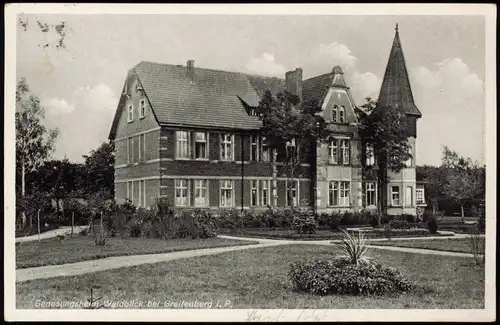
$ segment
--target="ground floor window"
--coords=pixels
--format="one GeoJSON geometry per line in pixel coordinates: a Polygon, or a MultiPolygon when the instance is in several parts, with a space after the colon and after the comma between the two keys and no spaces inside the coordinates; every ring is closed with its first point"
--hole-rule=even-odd
{"type": "Polygon", "coordinates": [[[376,192],[376,183],[370,182],[365,184],[366,188],[365,201],[366,206],[376,206],[377,201],[376,192]]]}
{"type": "Polygon", "coordinates": [[[261,205],[264,206],[268,206],[270,203],[270,181],[268,180],[262,180],[260,185],[260,193],[261,205]]]}
{"type": "Polygon", "coordinates": [[[286,205],[288,206],[292,205],[294,206],[298,206],[298,181],[287,181],[287,188],[286,205]]]}
{"type": "Polygon", "coordinates": [[[222,180],[220,184],[220,206],[223,207],[230,207],[234,206],[234,196],[233,189],[234,191],[233,185],[233,181],[231,180],[222,180]]]}
{"type": "Polygon", "coordinates": [[[195,180],[194,189],[194,198],[195,206],[208,206],[208,191],[207,180],[195,180]]]}
{"type": "Polygon", "coordinates": [[[416,204],[419,205],[425,204],[424,192],[424,188],[418,188],[417,186],[416,191],[416,204]]]}
{"type": "Polygon", "coordinates": [[[177,179],[175,182],[175,205],[178,206],[188,206],[189,190],[189,185],[188,187],[189,180],[183,179],[177,179]]]}
{"type": "Polygon", "coordinates": [[[392,186],[391,189],[391,201],[393,206],[399,206],[400,204],[400,193],[399,186],[392,186]]]}
{"type": "Polygon", "coordinates": [[[329,185],[328,206],[350,206],[350,182],[346,181],[329,181],[329,185]]]}
{"type": "Polygon", "coordinates": [[[406,189],[406,201],[405,199],[406,206],[413,206],[413,187],[411,186],[407,186],[406,189]]]}

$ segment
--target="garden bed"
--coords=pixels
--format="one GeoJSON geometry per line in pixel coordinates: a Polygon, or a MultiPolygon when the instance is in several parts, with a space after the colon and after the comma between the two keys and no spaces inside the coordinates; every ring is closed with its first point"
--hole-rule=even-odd
{"type": "Polygon", "coordinates": [[[197,249],[255,244],[256,242],[218,238],[215,237],[206,239],[176,239],[170,240],[139,238],[109,238],[107,244],[103,247],[96,247],[92,236],[75,236],[62,241],[54,239],[22,243],[16,247],[16,268],[26,268],[43,266],[48,265],[56,265],[117,256],[164,253],[197,249]]]}
{"type": "MultiPolygon", "coordinates": [[[[330,240],[341,239],[343,236],[342,232],[336,232],[328,230],[318,230],[313,234],[299,234],[290,229],[277,229],[255,228],[253,229],[231,229],[233,230],[223,229],[219,230],[219,233],[228,235],[257,238],[289,239],[296,240],[330,240]]],[[[409,237],[409,238],[416,237],[427,237],[454,236],[451,234],[442,234],[438,232],[437,234],[430,234],[428,230],[423,229],[421,230],[393,230],[389,235],[394,238],[409,237]]],[[[387,234],[384,230],[380,229],[368,231],[362,231],[367,239],[386,238],[387,234]]]]}

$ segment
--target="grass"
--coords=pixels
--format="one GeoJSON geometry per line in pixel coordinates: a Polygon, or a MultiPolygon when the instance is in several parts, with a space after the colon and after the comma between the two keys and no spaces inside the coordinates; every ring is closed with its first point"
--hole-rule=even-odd
{"type": "Polygon", "coordinates": [[[122,239],[115,237],[109,238],[105,247],[95,247],[93,236],[75,236],[62,241],[52,238],[46,240],[22,243],[16,247],[16,268],[22,268],[37,267],[47,265],[56,265],[97,259],[114,256],[119,256],[162,253],[207,248],[252,244],[255,242],[218,238],[198,239],[182,239],[168,240],[156,239],[134,238],[129,237],[122,239]]]}
{"type": "MultiPolygon", "coordinates": [[[[433,240],[397,241],[386,241],[373,243],[373,245],[388,246],[392,246],[405,247],[426,249],[443,251],[458,252],[471,253],[471,250],[469,246],[469,238],[445,238],[447,239],[433,240]]],[[[485,240],[483,237],[483,245],[485,240]]]]}
{"type": "Polygon", "coordinates": [[[175,301],[198,302],[212,304],[212,308],[216,308],[217,300],[222,308],[228,300],[231,308],[280,308],[351,309],[361,308],[380,309],[423,309],[484,308],[484,266],[474,266],[472,258],[464,258],[375,250],[368,250],[368,256],[387,266],[396,267],[414,281],[430,289],[426,293],[379,297],[361,296],[318,296],[295,292],[287,276],[290,263],[296,261],[320,258],[332,258],[333,247],[296,244],[231,252],[164,263],[151,264],[87,274],[82,276],[41,279],[16,284],[16,308],[36,308],[36,301],[82,301],[89,297],[90,288],[92,284],[101,286],[100,293],[105,301],[135,300],[144,302],[143,308],[147,308],[147,302],[158,302],[157,308],[163,308],[166,301],[175,301]]]}
{"type": "MultiPolygon", "coordinates": [[[[253,229],[221,230],[220,232],[228,235],[249,237],[254,238],[268,238],[281,239],[304,240],[317,240],[342,239],[342,233],[329,230],[318,230],[313,234],[297,234],[294,230],[288,229],[255,228],[253,229]]],[[[446,234],[439,234],[431,235],[427,229],[419,230],[401,231],[395,230],[391,232],[391,237],[415,237],[438,236],[451,236],[446,234]]],[[[386,236],[385,232],[382,229],[378,230],[368,231],[364,232],[366,238],[370,239],[379,238],[385,238],[386,236]]]]}

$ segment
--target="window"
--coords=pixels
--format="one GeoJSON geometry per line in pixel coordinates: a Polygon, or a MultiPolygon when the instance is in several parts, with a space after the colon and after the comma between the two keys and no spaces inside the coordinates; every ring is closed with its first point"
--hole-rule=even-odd
{"type": "Polygon", "coordinates": [[[286,146],[288,161],[292,162],[292,163],[298,160],[298,147],[297,147],[295,139],[292,139],[292,141],[287,141],[286,146]]]}
{"type": "Polygon", "coordinates": [[[250,159],[253,161],[258,161],[259,157],[258,152],[258,135],[251,135],[250,138],[251,145],[250,146],[250,159]]]}
{"type": "Polygon", "coordinates": [[[148,160],[146,158],[146,147],[145,138],[146,138],[145,134],[143,134],[139,136],[142,138],[142,157],[143,161],[144,161],[148,160]]]}
{"type": "Polygon", "coordinates": [[[129,182],[131,181],[127,182],[127,199],[133,201],[132,198],[133,200],[133,182],[129,182]]]}
{"type": "Polygon", "coordinates": [[[369,182],[371,183],[366,183],[366,188],[365,205],[368,206],[376,206],[376,188],[375,183],[373,183],[369,182]]]}
{"type": "Polygon", "coordinates": [[[195,202],[195,206],[208,206],[207,184],[207,180],[195,180],[195,199],[194,197],[195,202]]]}
{"type": "Polygon", "coordinates": [[[128,105],[128,109],[127,122],[132,122],[134,118],[133,109],[133,105],[128,105]]]}
{"type": "Polygon", "coordinates": [[[127,160],[128,164],[132,163],[133,161],[133,144],[132,137],[129,137],[127,141],[127,160]]]}
{"type": "Polygon", "coordinates": [[[267,144],[267,139],[264,137],[262,137],[261,140],[262,159],[261,160],[265,162],[269,162],[270,160],[270,149],[267,144]]]}
{"type": "Polygon", "coordinates": [[[184,179],[176,179],[175,182],[175,202],[176,206],[188,206],[189,189],[188,184],[188,180],[184,179]]]}
{"type": "Polygon", "coordinates": [[[298,206],[298,181],[294,181],[289,183],[288,182],[287,180],[287,187],[288,191],[287,196],[287,204],[288,206],[292,205],[294,206],[298,206]],[[291,203],[290,201],[291,198],[291,203]]]}
{"type": "Polygon", "coordinates": [[[416,190],[416,204],[418,205],[425,204],[424,188],[422,187],[417,187],[416,190]]]}
{"type": "Polygon", "coordinates": [[[201,132],[196,132],[195,135],[195,158],[198,159],[208,159],[207,140],[207,133],[201,132]]]}
{"type": "Polygon", "coordinates": [[[393,206],[397,206],[400,205],[400,199],[399,186],[392,186],[391,189],[391,194],[392,204],[393,206]]]}
{"type": "Polygon", "coordinates": [[[232,135],[230,134],[223,134],[221,137],[221,160],[233,160],[233,152],[232,135]]]}
{"type": "Polygon", "coordinates": [[[406,201],[405,199],[406,206],[413,206],[413,187],[411,186],[407,186],[406,189],[406,201]]]}
{"type": "Polygon", "coordinates": [[[262,180],[260,186],[260,196],[261,202],[260,202],[262,206],[266,206],[270,204],[269,199],[269,181],[267,180],[262,180]]]}
{"type": "Polygon", "coordinates": [[[138,139],[138,144],[137,148],[138,154],[138,161],[145,161],[145,146],[144,142],[145,140],[145,136],[146,135],[142,134],[137,137],[138,139]]]}
{"type": "Polygon", "coordinates": [[[329,188],[328,205],[331,206],[338,206],[339,191],[338,190],[338,182],[334,181],[330,181],[329,184],[329,188]]]}
{"type": "Polygon", "coordinates": [[[259,197],[258,185],[258,181],[256,180],[252,180],[251,183],[251,206],[258,206],[259,204],[259,197]]]}
{"type": "Polygon", "coordinates": [[[349,164],[349,141],[347,140],[341,140],[341,152],[342,160],[343,164],[349,164]]]}
{"type": "Polygon", "coordinates": [[[341,123],[345,123],[345,107],[343,106],[342,105],[339,109],[339,115],[338,113],[339,118],[338,122],[341,123]]]}
{"type": "Polygon", "coordinates": [[[139,101],[139,116],[140,118],[144,118],[146,115],[146,113],[145,100],[143,99],[139,101]]]}
{"type": "Polygon", "coordinates": [[[142,189],[143,181],[139,181],[137,182],[138,184],[138,201],[137,205],[140,207],[144,206],[143,205],[142,200],[142,189]]]}
{"type": "MultiPolygon", "coordinates": [[[[406,167],[412,167],[412,157],[410,156],[406,162],[405,163],[406,167]]],[[[408,149],[408,152],[411,156],[412,152],[412,150],[411,145],[408,149]]]]}
{"type": "Polygon", "coordinates": [[[340,182],[340,197],[339,204],[342,206],[349,206],[350,202],[350,194],[349,196],[350,190],[350,183],[348,182],[342,181],[344,182],[340,182]]]}
{"type": "Polygon", "coordinates": [[[337,139],[331,139],[329,145],[328,150],[329,148],[329,163],[332,164],[337,164],[338,162],[338,152],[337,139]]]}
{"type": "Polygon", "coordinates": [[[221,204],[220,202],[221,207],[231,207],[234,205],[233,196],[233,184],[232,180],[223,180],[222,182],[221,180],[220,190],[221,204]]]}
{"type": "Polygon", "coordinates": [[[176,131],[176,158],[187,159],[189,159],[189,133],[186,131],[176,131]]]}
{"type": "Polygon", "coordinates": [[[142,194],[142,204],[145,208],[147,206],[146,193],[146,181],[144,180],[139,181],[141,182],[142,194]]]}
{"type": "Polygon", "coordinates": [[[375,158],[374,149],[372,144],[367,144],[366,147],[366,166],[373,166],[375,163],[375,158]]]}
{"type": "Polygon", "coordinates": [[[337,122],[338,116],[338,105],[333,105],[332,110],[332,120],[333,122],[337,122]]]}

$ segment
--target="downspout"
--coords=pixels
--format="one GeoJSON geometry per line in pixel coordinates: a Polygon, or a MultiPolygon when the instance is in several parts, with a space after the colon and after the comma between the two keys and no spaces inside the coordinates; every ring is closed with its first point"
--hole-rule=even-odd
{"type": "Polygon", "coordinates": [[[245,213],[244,212],[244,133],[242,133],[241,136],[241,214],[245,213]]]}

